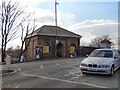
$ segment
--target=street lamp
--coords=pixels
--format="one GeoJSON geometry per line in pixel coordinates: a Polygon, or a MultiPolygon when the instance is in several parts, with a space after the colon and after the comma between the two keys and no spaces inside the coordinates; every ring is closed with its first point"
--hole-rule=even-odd
{"type": "Polygon", "coordinates": [[[57,0],[55,0],[55,26],[57,26],[57,5],[59,5],[59,3],[57,3],[57,0]]]}
{"type": "Polygon", "coordinates": [[[56,35],[55,48],[55,57],[57,57],[57,42],[58,44],[57,35],[57,5],[59,5],[59,3],[57,3],[57,0],[55,0],[55,23],[56,31],[56,35]]]}

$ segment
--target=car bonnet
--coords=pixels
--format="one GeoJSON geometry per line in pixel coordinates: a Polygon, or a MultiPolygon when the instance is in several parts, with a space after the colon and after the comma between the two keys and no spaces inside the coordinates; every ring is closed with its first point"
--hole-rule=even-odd
{"type": "Polygon", "coordinates": [[[113,58],[109,58],[97,57],[89,57],[85,59],[80,63],[93,64],[107,64],[111,62],[112,62],[113,58]]]}

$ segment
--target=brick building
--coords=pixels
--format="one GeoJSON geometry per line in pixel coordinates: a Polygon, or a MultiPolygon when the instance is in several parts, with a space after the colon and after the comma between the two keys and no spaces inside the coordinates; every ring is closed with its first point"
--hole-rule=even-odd
{"type": "Polygon", "coordinates": [[[26,46],[30,38],[30,43],[26,51],[26,57],[28,60],[32,60],[37,58],[38,59],[48,58],[63,57],[69,57],[70,54],[73,54],[78,53],[78,48],[79,50],[81,36],[79,35],[62,28],[58,26],[57,27],[55,26],[48,26],[46,25],[42,26],[43,27],[37,29],[33,34],[27,37],[25,42],[26,44],[26,46]]]}
{"type": "Polygon", "coordinates": [[[99,47],[104,48],[111,48],[111,46],[112,42],[106,39],[105,39],[101,41],[101,46],[99,47]]]}

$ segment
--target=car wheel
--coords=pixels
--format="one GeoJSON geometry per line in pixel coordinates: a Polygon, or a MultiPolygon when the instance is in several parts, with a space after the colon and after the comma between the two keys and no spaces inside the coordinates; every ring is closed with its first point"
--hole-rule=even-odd
{"type": "Polygon", "coordinates": [[[110,76],[113,76],[114,72],[114,69],[112,65],[110,72],[110,76]]]}
{"type": "Polygon", "coordinates": [[[120,67],[117,69],[120,70],[120,67]]]}

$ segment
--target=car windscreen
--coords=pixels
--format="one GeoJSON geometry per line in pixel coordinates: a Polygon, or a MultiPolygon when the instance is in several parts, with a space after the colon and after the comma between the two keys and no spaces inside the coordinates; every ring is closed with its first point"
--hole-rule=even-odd
{"type": "Polygon", "coordinates": [[[90,55],[90,57],[101,57],[112,58],[113,56],[113,52],[110,50],[94,50],[90,55]]]}

